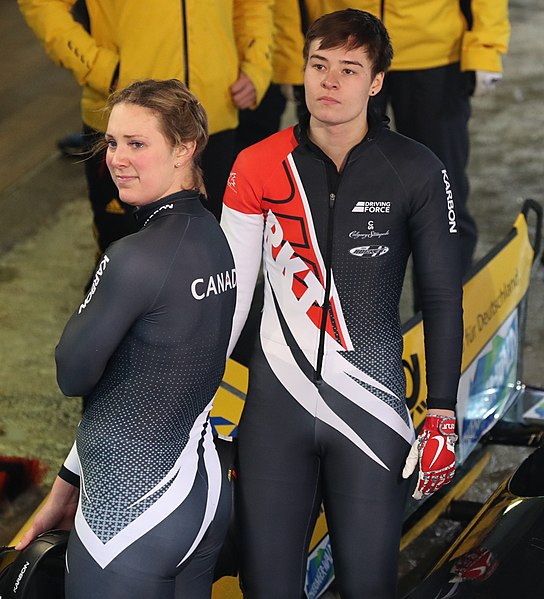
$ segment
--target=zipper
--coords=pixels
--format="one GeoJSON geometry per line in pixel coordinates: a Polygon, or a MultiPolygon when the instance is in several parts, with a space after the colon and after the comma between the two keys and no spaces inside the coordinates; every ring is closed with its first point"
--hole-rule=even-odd
{"type": "Polygon", "coordinates": [[[190,89],[189,72],[188,41],[187,30],[187,21],[186,10],[187,12],[186,4],[186,0],[181,0],[182,8],[182,20],[183,42],[183,61],[185,73],[185,82],[186,86],[190,89]]]}
{"type": "Polygon", "coordinates": [[[332,192],[329,194],[327,240],[325,260],[325,295],[320,330],[320,334],[316,367],[314,375],[314,381],[319,384],[322,380],[321,374],[324,354],[325,339],[328,314],[330,306],[331,279],[332,261],[334,214],[336,198],[336,194],[332,192]]]}
{"type": "MultiPolygon", "coordinates": [[[[319,386],[322,381],[322,371],[324,356],[327,319],[330,306],[330,296],[332,284],[332,259],[334,236],[334,218],[337,195],[344,169],[340,173],[330,158],[325,155],[325,166],[327,170],[327,178],[329,193],[327,228],[327,239],[325,251],[325,295],[321,320],[317,358],[314,373],[314,383],[319,386]]],[[[370,131],[368,131],[365,137],[359,145],[368,144],[373,138],[369,136],[370,131]]],[[[347,168],[350,162],[352,153],[355,148],[352,148],[347,155],[345,162],[345,168],[347,168]]],[[[319,153],[324,154],[320,149],[319,153]]]]}

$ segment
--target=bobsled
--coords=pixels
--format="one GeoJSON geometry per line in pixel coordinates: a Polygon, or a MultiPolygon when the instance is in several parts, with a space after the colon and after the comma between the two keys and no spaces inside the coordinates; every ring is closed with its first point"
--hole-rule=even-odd
{"type": "Polygon", "coordinates": [[[512,476],[502,483],[421,584],[411,592],[404,599],[481,599],[485,598],[500,599],[544,597],[544,446],[539,446],[521,465],[512,476]]]}

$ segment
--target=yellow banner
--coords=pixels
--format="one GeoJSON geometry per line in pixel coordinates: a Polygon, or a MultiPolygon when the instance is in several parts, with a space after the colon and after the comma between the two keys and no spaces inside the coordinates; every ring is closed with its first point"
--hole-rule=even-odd
{"type": "MultiPolygon", "coordinates": [[[[464,310],[464,338],[462,368],[463,373],[486,345],[524,296],[528,289],[534,252],[528,236],[527,224],[524,215],[520,214],[515,222],[512,238],[488,261],[484,258],[484,265],[478,271],[464,286],[463,306],[464,310]]],[[[425,378],[425,365],[423,323],[420,321],[404,333],[404,343],[403,360],[407,382],[407,396],[414,424],[417,429],[425,417],[427,389],[425,378]]]]}
{"type": "Polygon", "coordinates": [[[464,338],[462,371],[463,373],[526,294],[529,284],[534,253],[528,237],[527,226],[524,216],[520,214],[514,226],[517,235],[481,270],[464,285],[464,338]]]}

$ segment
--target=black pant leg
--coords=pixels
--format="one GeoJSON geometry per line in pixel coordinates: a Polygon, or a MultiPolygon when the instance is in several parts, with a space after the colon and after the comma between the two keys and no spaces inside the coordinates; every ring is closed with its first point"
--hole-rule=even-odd
{"type": "Polygon", "coordinates": [[[280,85],[276,84],[271,84],[258,107],[254,110],[248,109],[240,111],[240,121],[237,130],[237,152],[264,139],[269,136],[277,132],[280,128],[281,118],[286,106],[286,100],[281,91],[280,85]]]}
{"type": "Polygon", "coordinates": [[[316,437],[323,448],[321,464],[321,477],[324,507],[330,538],[337,589],[342,599],[395,599],[397,583],[399,548],[408,484],[400,475],[410,447],[409,443],[373,414],[362,410],[326,383],[322,383],[320,393],[334,413],[338,414],[372,450],[376,452],[386,467],[377,463],[331,426],[318,422],[316,426],[316,437]]]}
{"type": "Polygon", "coordinates": [[[248,394],[239,429],[238,466],[235,487],[235,504],[241,556],[240,575],[245,599],[275,599],[282,598],[297,599],[303,596],[308,548],[321,501],[319,478],[319,462],[314,443],[314,418],[302,408],[276,378],[259,346],[252,357],[248,394]]]}
{"type": "Polygon", "coordinates": [[[219,221],[221,215],[223,196],[227,181],[235,158],[236,130],[232,129],[216,133],[210,136],[209,140],[202,157],[202,167],[204,175],[204,180],[206,189],[207,199],[204,204],[216,217],[219,221]]]}

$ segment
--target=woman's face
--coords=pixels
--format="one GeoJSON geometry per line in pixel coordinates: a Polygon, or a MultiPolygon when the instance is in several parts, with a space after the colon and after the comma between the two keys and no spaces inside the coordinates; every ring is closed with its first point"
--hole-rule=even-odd
{"type": "Polygon", "coordinates": [[[348,49],[344,46],[338,48],[320,49],[321,39],[311,41],[309,55],[304,74],[304,84],[307,106],[312,117],[311,126],[354,126],[364,130],[367,126],[367,107],[370,96],[375,94],[381,89],[383,81],[383,73],[372,76],[372,63],[364,47],[348,49]]]}
{"type": "Polygon", "coordinates": [[[174,148],[168,143],[161,130],[159,120],[151,110],[134,104],[122,103],[114,106],[110,116],[105,137],[107,142],[106,162],[112,177],[119,190],[119,198],[129,205],[140,206],[150,203],[180,190],[183,173],[188,165],[187,148],[174,148]]]}

